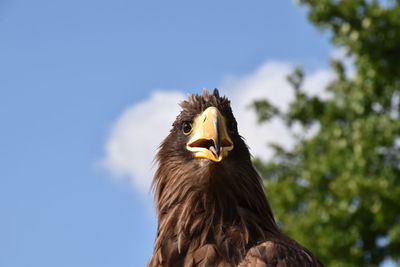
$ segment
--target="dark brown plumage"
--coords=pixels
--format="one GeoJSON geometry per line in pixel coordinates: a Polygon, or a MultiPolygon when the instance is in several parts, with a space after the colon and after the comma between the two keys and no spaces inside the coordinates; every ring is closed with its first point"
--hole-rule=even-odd
{"type": "Polygon", "coordinates": [[[155,202],[158,215],[158,226],[153,255],[148,263],[148,267],[171,266],[277,266],[323,266],[320,262],[306,249],[282,233],[277,226],[263,190],[260,177],[253,167],[249,150],[237,130],[237,125],[227,98],[220,96],[216,88],[211,95],[205,90],[202,95],[190,95],[189,100],[181,103],[182,110],[174,123],[170,133],[162,143],[157,156],[159,165],[153,181],[153,186],[155,193],[155,202]],[[213,134],[211,138],[207,137],[208,133],[207,126],[213,134]]]}

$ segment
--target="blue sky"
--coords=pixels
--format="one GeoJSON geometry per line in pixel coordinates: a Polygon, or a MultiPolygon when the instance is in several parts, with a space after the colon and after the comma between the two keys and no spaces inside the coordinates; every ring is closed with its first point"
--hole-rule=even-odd
{"type": "MultiPolygon", "coordinates": [[[[164,97],[174,92],[176,97],[207,88],[222,86],[225,93],[239,95],[254,78],[280,76],[295,64],[303,64],[312,74],[327,68],[327,60],[333,49],[329,44],[328,36],[316,30],[306,21],[305,10],[288,1],[161,1],[104,1],[98,0],[44,1],[2,0],[0,4],[0,256],[0,267],[59,267],[144,266],[151,252],[156,227],[150,197],[132,181],[136,172],[122,171],[119,176],[102,163],[108,156],[106,148],[125,112],[130,110],[137,115],[157,99],[157,93],[164,97]]],[[[154,127],[164,137],[169,129],[158,129],[156,119],[154,127]]],[[[136,133],[141,126],[128,120],[136,133]]],[[[152,177],[140,177],[148,180],[152,177]]]]}

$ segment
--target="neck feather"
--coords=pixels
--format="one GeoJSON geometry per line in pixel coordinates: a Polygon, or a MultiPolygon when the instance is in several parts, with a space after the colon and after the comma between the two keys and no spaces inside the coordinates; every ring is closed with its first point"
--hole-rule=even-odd
{"type": "Polygon", "coordinates": [[[236,262],[241,259],[245,250],[268,237],[280,234],[262,188],[260,178],[250,161],[234,168],[235,172],[231,172],[229,166],[204,163],[193,165],[188,164],[184,166],[178,164],[168,160],[168,164],[161,162],[154,179],[153,184],[155,191],[155,201],[158,214],[158,232],[154,250],[160,249],[164,246],[174,247],[179,254],[183,251],[190,252],[206,244],[213,244],[220,248],[225,257],[236,262]],[[232,248],[242,248],[237,250],[232,248]]]}

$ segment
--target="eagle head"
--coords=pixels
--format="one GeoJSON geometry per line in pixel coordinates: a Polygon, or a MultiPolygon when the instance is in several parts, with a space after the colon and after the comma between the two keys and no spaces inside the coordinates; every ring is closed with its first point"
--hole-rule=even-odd
{"type": "Polygon", "coordinates": [[[213,94],[204,89],[202,95],[189,95],[189,99],[180,103],[182,109],[173,124],[169,134],[165,139],[161,145],[157,157],[160,167],[167,165],[171,168],[174,163],[182,172],[183,170],[198,172],[199,169],[204,173],[206,168],[216,171],[228,171],[232,166],[234,170],[239,165],[247,164],[251,167],[251,159],[249,151],[245,143],[239,134],[236,120],[232,112],[229,99],[219,95],[218,89],[214,89],[213,94]]]}

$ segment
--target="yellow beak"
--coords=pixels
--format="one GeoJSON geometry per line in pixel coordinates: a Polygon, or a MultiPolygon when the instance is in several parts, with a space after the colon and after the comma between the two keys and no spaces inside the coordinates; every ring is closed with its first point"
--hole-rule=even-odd
{"type": "Polygon", "coordinates": [[[194,120],[190,139],[186,146],[189,151],[193,152],[196,158],[206,158],[215,162],[220,162],[224,157],[228,156],[229,151],[233,150],[233,143],[228,134],[225,119],[216,107],[209,107],[194,120]]]}

